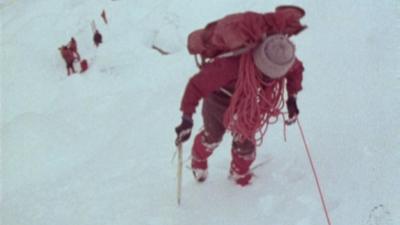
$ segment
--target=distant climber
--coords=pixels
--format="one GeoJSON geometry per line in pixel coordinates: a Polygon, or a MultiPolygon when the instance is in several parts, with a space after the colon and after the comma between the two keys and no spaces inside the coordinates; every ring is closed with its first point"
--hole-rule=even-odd
{"type": "Polygon", "coordinates": [[[94,35],[93,40],[97,48],[102,42],[102,36],[98,30],[96,29],[94,33],[94,35]]]}
{"type": "Polygon", "coordinates": [[[63,46],[59,48],[61,55],[65,61],[66,62],[67,74],[68,76],[71,75],[71,71],[73,73],[75,73],[75,70],[73,65],[75,58],[73,51],[71,50],[66,46],[63,46]]]}

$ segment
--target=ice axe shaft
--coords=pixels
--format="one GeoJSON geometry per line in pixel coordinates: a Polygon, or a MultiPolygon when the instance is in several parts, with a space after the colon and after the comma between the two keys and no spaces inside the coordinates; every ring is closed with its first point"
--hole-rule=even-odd
{"type": "Polygon", "coordinates": [[[179,206],[181,201],[182,181],[182,170],[183,164],[182,149],[182,145],[180,142],[177,147],[178,155],[178,159],[177,176],[177,202],[179,206]]]}

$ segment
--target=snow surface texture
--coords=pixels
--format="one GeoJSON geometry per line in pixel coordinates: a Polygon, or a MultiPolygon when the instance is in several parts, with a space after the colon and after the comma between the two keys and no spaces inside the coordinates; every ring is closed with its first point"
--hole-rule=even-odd
{"type": "MultiPolygon", "coordinates": [[[[176,204],[176,162],[170,162],[174,151],[174,128],[180,121],[179,103],[187,80],[197,71],[192,57],[186,51],[186,37],[189,32],[229,13],[248,11],[267,12],[282,4],[298,4],[308,12],[303,22],[310,28],[292,40],[297,44],[298,56],[305,64],[304,89],[298,96],[302,124],[314,158],[333,225],[400,225],[400,99],[400,48],[400,4],[398,0],[377,1],[373,0],[304,1],[220,0],[216,1],[174,0],[56,0],[2,0],[0,4],[1,26],[1,201],[0,216],[1,225],[129,225],[322,225],[326,223],[299,131],[295,124],[287,129],[288,141],[284,143],[281,122],[270,127],[264,142],[258,151],[257,163],[268,162],[255,170],[256,176],[252,185],[245,188],[238,187],[227,179],[230,157],[230,138],[228,134],[210,161],[209,179],[203,184],[196,183],[189,170],[184,169],[181,207],[176,204]],[[90,68],[86,73],[67,77],[65,65],[56,48],[68,42],[72,35],[76,38],[81,56],[88,59],[90,68]],[[94,19],[103,37],[104,42],[98,49],[93,46],[90,23],[94,19]],[[152,49],[152,44],[172,53],[166,56],[152,49]],[[105,9],[110,23],[106,26],[99,15],[105,9]]],[[[196,113],[194,133],[202,127],[201,118],[196,113]]],[[[184,159],[189,157],[191,140],[184,147],[184,159]]]]}

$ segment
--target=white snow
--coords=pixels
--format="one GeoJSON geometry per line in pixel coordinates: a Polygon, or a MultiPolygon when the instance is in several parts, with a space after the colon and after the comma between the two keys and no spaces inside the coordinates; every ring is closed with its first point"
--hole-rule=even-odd
{"type": "MultiPolygon", "coordinates": [[[[400,225],[400,119],[400,79],[400,5],[398,0],[376,1],[372,0],[304,1],[220,0],[216,1],[172,0],[56,0],[0,0],[1,40],[1,176],[0,225],[7,225],[133,225],[322,225],[327,225],[298,128],[295,124],[287,129],[288,142],[284,143],[282,122],[271,126],[263,144],[259,149],[256,163],[267,163],[255,170],[256,176],[252,185],[245,188],[238,187],[227,179],[230,157],[230,138],[228,134],[210,160],[209,179],[201,185],[195,182],[190,171],[185,169],[183,175],[182,202],[179,207],[176,202],[176,161],[171,161],[174,151],[174,127],[180,123],[179,103],[187,81],[197,70],[192,57],[186,52],[186,38],[189,32],[227,14],[251,10],[261,12],[271,11],[280,4],[295,4],[304,7],[307,13],[303,21],[309,28],[293,40],[297,44],[298,56],[305,64],[304,89],[299,95],[300,119],[314,159],[333,225],[400,225]],[[81,56],[89,61],[90,69],[85,73],[67,77],[65,65],[56,48],[68,42],[72,35],[76,38],[81,56]],[[103,36],[104,43],[97,49],[93,45],[90,23],[93,19],[103,36]],[[165,56],[150,48],[154,44],[173,54],[165,56]],[[106,26],[99,15],[105,9],[110,23],[106,26]]],[[[202,127],[201,117],[196,113],[194,134],[202,127]]],[[[192,139],[184,147],[184,158],[189,158],[192,139]]]]}

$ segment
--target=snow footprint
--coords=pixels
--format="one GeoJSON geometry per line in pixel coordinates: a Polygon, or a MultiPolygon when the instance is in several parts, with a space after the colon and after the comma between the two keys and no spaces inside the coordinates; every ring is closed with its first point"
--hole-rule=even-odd
{"type": "Polygon", "coordinates": [[[367,225],[394,225],[394,224],[391,217],[391,213],[387,210],[383,204],[379,204],[381,205],[376,206],[372,209],[371,209],[368,220],[367,225]]]}

